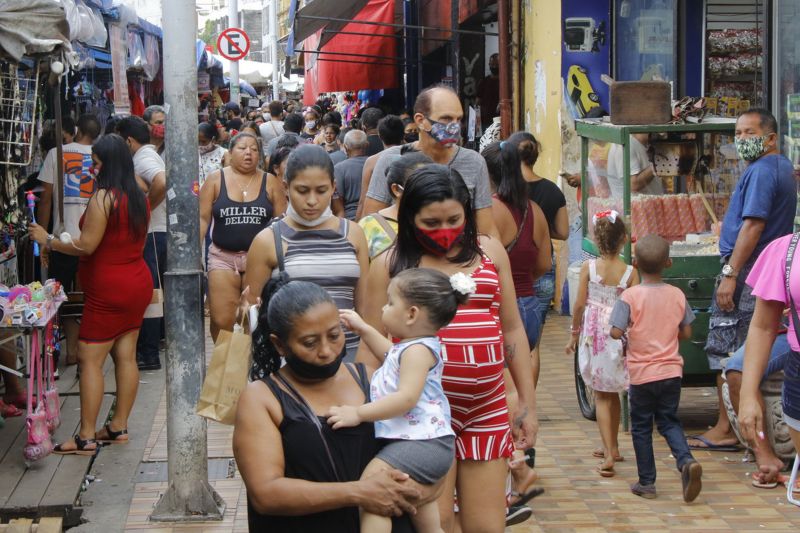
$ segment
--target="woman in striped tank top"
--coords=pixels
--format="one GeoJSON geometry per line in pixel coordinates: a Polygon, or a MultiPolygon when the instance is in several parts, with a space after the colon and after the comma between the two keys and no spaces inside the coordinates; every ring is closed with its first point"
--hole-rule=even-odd
{"type": "Polygon", "coordinates": [[[446,479],[439,506],[443,530],[452,532],[455,522],[452,497],[457,483],[460,525],[463,532],[503,532],[505,525],[505,482],[508,469],[506,459],[510,457],[515,446],[525,449],[534,445],[538,428],[534,390],[527,337],[517,307],[508,254],[497,239],[478,234],[468,189],[459,174],[445,166],[432,164],[418,170],[407,180],[398,214],[399,227],[396,243],[388,252],[373,259],[367,284],[370,296],[364,318],[374,327],[381,329],[381,312],[390,278],[407,268],[424,267],[438,270],[450,276],[460,271],[471,277],[477,288],[466,304],[460,305],[453,321],[439,332],[444,363],[442,385],[450,403],[453,429],[456,435],[456,463],[446,479]],[[504,363],[508,366],[519,394],[519,402],[513,414],[513,443],[503,376],[504,363]]]}
{"type": "MultiPolygon", "coordinates": [[[[339,309],[353,309],[362,313],[366,279],[369,262],[366,239],[362,229],[356,224],[334,216],[330,207],[334,186],[333,165],[327,153],[318,145],[302,145],[293,151],[288,159],[284,176],[289,197],[286,217],[260,232],[254,240],[248,252],[244,286],[249,288],[249,299],[253,304],[269,278],[284,272],[290,279],[314,282],[328,291],[339,309]],[[278,240],[282,243],[280,248],[275,247],[278,240]]],[[[345,360],[353,361],[360,341],[357,335],[348,332],[346,340],[347,355],[345,360]]]]}

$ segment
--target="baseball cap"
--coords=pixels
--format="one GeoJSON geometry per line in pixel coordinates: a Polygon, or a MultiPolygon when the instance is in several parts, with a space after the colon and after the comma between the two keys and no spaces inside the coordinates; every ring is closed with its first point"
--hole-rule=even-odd
{"type": "Polygon", "coordinates": [[[225,104],[224,109],[227,111],[234,111],[240,113],[241,111],[239,104],[235,102],[229,102],[225,104]]]}

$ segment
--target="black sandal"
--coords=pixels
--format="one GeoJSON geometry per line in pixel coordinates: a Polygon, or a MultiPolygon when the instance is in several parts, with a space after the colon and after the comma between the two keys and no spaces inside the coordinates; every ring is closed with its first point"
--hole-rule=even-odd
{"type": "Polygon", "coordinates": [[[76,449],[66,450],[62,448],[62,444],[56,445],[53,450],[53,454],[64,455],[76,455],[91,456],[95,455],[98,449],[98,445],[96,439],[81,439],[77,433],[74,437],[74,441],[76,445],[76,449]],[[87,446],[94,444],[95,448],[87,448],[87,446]]]}
{"type": "Polygon", "coordinates": [[[95,437],[96,442],[103,444],[123,444],[129,442],[128,438],[118,441],[119,437],[128,435],[128,431],[127,428],[117,431],[112,431],[110,428],[110,424],[105,424],[104,429],[107,433],[107,438],[104,439],[95,437]]]}

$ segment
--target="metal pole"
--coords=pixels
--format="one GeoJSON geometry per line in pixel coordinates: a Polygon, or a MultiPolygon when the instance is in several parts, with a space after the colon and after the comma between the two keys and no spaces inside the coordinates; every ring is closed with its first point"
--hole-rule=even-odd
{"type": "Polygon", "coordinates": [[[225,504],[208,482],[207,433],[206,420],[194,413],[205,373],[205,335],[202,311],[202,279],[198,200],[192,192],[198,172],[197,115],[197,74],[195,56],[197,25],[194,0],[171,0],[163,3],[164,39],[163,43],[164,71],[170,73],[164,80],[165,106],[168,110],[166,125],[166,159],[168,228],[167,271],[164,276],[166,336],[167,342],[166,357],[168,465],[169,485],[150,516],[151,520],[172,522],[222,520],[225,504]]]}
{"type": "Polygon", "coordinates": [[[511,59],[509,40],[509,11],[508,0],[498,0],[499,52],[499,102],[501,122],[501,138],[505,139],[509,137],[511,133],[512,124],[511,109],[511,87],[510,83],[511,59]]]}
{"type": "MultiPolygon", "coordinates": [[[[230,61],[230,86],[229,93],[231,102],[240,103],[239,70],[239,66],[238,61],[230,61]]],[[[238,0],[230,0],[228,14],[229,27],[239,27],[238,0]]]]}
{"type": "Polygon", "coordinates": [[[269,26],[271,54],[271,61],[273,69],[272,76],[272,85],[273,101],[280,101],[280,91],[281,79],[278,49],[278,37],[277,6],[278,0],[269,0],[269,26]]]}

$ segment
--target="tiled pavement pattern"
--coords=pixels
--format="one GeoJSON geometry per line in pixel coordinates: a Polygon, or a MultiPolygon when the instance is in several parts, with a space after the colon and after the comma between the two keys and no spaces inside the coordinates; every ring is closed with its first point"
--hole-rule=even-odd
{"type": "MultiPolygon", "coordinates": [[[[599,441],[595,424],[580,417],[575,397],[572,359],[564,355],[563,348],[567,340],[568,319],[551,316],[545,329],[542,351],[542,376],[537,398],[541,422],[537,451],[537,470],[546,493],[533,501],[534,517],[527,522],[508,529],[510,533],[554,532],[563,533],[671,531],[746,531],[800,531],[800,509],[786,503],[784,490],[761,490],[750,487],[747,475],[754,468],[752,464],[742,464],[742,453],[718,452],[698,452],[694,455],[704,466],[703,491],[694,504],[683,504],[680,481],[664,440],[656,434],[654,440],[659,470],[658,499],[646,501],[629,493],[628,484],[636,480],[635,460],[628,433],[620,436],[622,451],[627,460],[617,465],[616,478],[604,479],[594,472],[596,461],[590,454],[599,441]]],[[[236,478],[210,482],[228,503],[223,521],[178,526],[149,523],[147,517],[167,483],[137,483],[126,526],[127,531],[143,530],[167,533],[187,530],[209,532],[247,532],[245,493],[237,472],[236,478]]],[[[711,389],[684,389],[681,416],[689,431],[698,430],[713,422],[715,405],[711,389]]],[[[144,459],[165,460],[164,401],[156,418],[144,459]]],[[[209,457],[230,457],[230,428],[215,424],[209,424],[209,457]]]]}

